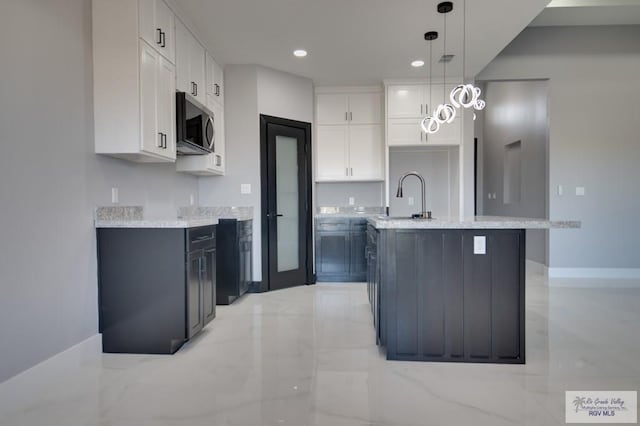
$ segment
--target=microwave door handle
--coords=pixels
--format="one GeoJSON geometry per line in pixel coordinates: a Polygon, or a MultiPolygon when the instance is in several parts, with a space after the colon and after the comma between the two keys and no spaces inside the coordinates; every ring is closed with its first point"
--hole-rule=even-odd
{"type": "MultiPolygon", "coordinates": [[[[212,136],[211,140],[208,140],[208,146],[213,152],[215,149],[215,129],[212,117],[208,116],[206,127],[212,126],[211,127],[212,132],[212,136]]],[[[205,127],[205,137],[209,136],[208,135],[205,127]]]]}

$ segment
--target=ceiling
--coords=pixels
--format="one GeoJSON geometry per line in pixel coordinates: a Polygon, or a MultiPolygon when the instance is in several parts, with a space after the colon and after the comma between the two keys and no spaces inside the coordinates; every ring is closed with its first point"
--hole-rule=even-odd
{"type": "Polygon", "coordinates": [[[635,25],[640,24],[640,0],[553,0],[529,26],[573,26],[596,25],[635,25]]]}
{"type": "MultiPolygon", "coordinates": [[[[440,31],[441,38],[433,42],[434,76],[442,76],[442,64],[436,63],[443,52],[442,43],[443,15],[436,13],[436,0],[170,0],[175,9],[196,31],[201,40],[222,64],[258,64],[311,78],[316,85],[348,85],[379,84],[384,78],[427,78],[428,66],[413,69],[409,63],[415,59],[426,59],[428,46],[422,35],[428,30],[440,31]],[[295,58],[291,52],[296,49],[306,49],[310,54],[305,58],[295,58]]],[[[466,76],[473,77],[479,72],[523,29],[542,11],[549,0],[467,0],[466,50],[466,76]]],[[[454,2],[454,11],[447,15],[447,52],[457,55],[447,68],[447,75],[462,76],[463,1],[454,2]]]]}

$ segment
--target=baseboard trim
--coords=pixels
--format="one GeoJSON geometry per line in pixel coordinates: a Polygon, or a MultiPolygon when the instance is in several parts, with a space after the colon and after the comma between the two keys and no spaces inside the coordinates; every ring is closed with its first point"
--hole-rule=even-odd
{"type": "Polygon", "coordinates": [[[548,267],[545,265],[541,263],[530,260],[526,260],[525,263],[526,274],[547,276],[548,274],[548,267]]]}
{"type": "Polygon", "coordinates": [[[584,278],[607,279],[640,279],[640,268],[556,268],[552,267],[547,269],[549,278],[584,278]]]}

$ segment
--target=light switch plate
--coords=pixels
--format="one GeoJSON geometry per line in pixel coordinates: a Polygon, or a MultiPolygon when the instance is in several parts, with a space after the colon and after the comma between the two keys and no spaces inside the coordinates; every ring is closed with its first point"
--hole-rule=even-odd
{"type": "Polygon", "coordinates": [[[479,254],[483,255],[486,254],[486,236],[474,236],[474,254],[479,254]]]}
{"type": "Polygon", "coordinates": [[[557,190],[558,197],[559,196],[563,196],[563,187],[562,185],[558,185],[557,190]]]}
{"type": "Polygon", "coordinates": [[[578,186],[577,188],[576,186],[576,192],[575,190],[576,196],[585,196],[585,187],[578,186]]]}
{"type": "Polygon", "coordinates": [[[351,206],[355,205],[355,201],[354,197],[349,197],[348,200],[349,205],[351,206]]]}
{"type": "Polygon", "coordinates": [[[241,194],[251,194],[251,184],[241,184],[241,186],[240,190],[241,194]]]}
{"type": "Polygon", "coordinates": [[[112,189],[111,187],[111,200],[113,204],[115,204],[119,203],[119,190],[117,187],[113,187],[112,189]]]}

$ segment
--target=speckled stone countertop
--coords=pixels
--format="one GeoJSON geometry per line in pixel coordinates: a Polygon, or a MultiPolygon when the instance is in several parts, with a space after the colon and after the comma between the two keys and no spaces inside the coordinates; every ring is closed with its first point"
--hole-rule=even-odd
{"type": "Polygon", "coordinates": [[[448,217],[436,218],[430,220],[380,216],[368,218],[369,223],[378,229],[533,229],[580,228],[582,224],[578,221],[553,221],[542,219],[511,217],[487,216],[478,216],[464,219],[448,217]]]}
{"type": "Polygon", "coordinates": [[[354,218],[361,217],[365,218],[384,214],[384,207],[359,207],[349,206],[347,207],[318,207],[315,218],[354,218]]]}
{"type": "Polygon", "coordinates": [[[146,218],[144,214],[144,209],[140,206],[118,206],[116,207],[97,207],[95,215],[95,228],[192,228],[204,226],[216,225],[220,219],[234,218],[240,220],[249,220],[253,218],[253,207],[182,207],[178,209],[177,217],[173,218],[146,218]]]}

